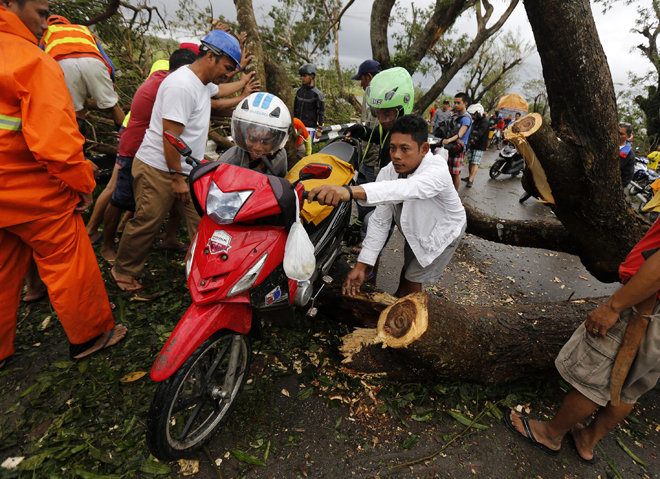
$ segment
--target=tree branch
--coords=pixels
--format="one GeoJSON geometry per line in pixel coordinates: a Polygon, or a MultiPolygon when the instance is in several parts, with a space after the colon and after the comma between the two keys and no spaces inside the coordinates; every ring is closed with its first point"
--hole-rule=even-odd
{"type": "Polygon", "coordinates": [[[107,19],[114,15],[117,11],[120,5],[120,0],[110,0],[107,7],[106,11],[81,24],[87,26],[91,26],[102,21],[107,19]]]}
{"type": "Polygon", "coordinates": [[[514,246],[540,248],[577,255],[577,250],[573,244],[568,230],[558,221],[547,221],[533,220],[529,221],[519,220],[506,220],[490,216],[474,208],[468,204],[464,204],[468,222],[467,232],[486,240],[514,246]]]}
{"type": "Polygon", "coordinates": [[[349,0],[347,4],[344,7],[336,18],[332,22],[318,40],[316,44],[313,48],[309,55],[311,57],[320,45],[322,41],[333,28],[337,23],[339,23],[342,17],[347,10],[356,0],[349,0]]]}

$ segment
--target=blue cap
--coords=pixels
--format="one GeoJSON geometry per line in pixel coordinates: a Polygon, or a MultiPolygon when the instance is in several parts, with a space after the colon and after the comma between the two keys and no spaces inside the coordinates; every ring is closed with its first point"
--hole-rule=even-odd
{"type": "Polygon", "coordinates": [[[357,74],[351,77],[351,80],[358,80],[364,74],[371,73],[375,75],[381,71],[380,63],[377,60],[369,59],[360,64],[357,74]]]}
{"type": "Polygon", "coordinates": [[[233,35],[221,30],[213,30],[201,40],[202,45],[210,50],[215,54],[218,55],[226,54],[236,62],[236,68],[240,71],[241,51],[239,42],[233,35]]]}

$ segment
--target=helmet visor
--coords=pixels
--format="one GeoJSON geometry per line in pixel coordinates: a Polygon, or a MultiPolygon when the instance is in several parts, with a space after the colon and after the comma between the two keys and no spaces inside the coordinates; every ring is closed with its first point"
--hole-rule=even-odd
{"type": "Polygon", "coordinates": [[[249,122],[234,118],[232,121],[232,135],[237,146],[247,152],[254,158],[268,155],[284,147],[288,136],[286,131],[252,122],[249,122]]]}

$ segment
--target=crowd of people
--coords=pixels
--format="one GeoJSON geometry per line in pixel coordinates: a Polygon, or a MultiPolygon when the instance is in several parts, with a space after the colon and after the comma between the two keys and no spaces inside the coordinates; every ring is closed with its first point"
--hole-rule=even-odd
{"type": "MultiPolygon", "coordinates": [[[[3,287],[0,293],[0,368],[14,352],[16,319],[24,278],[28,285],[27,301],[39,299],[44,287],[69,339],[71,358],[80,359],[118,343],[127,335],[127,328],[116,324],[92,243],[102,241],[101,256],[113,266],[109,274],[122,291],[139,292],[145,287],[138,280],[153,242],[167,218],[161,249],[186,249],[176,236],[178,223],[183,220],[192,239],[201,219],[192,202],[187,177],[192,168],[163,136],[166,130],[183,139],[197,159],[204,156],[211,114],[232,117],[233,146],[217,160],[283,177],[288,163],[284,146],[290,133],[295,137],[299,157],[308,156],[325,120],[324,96],[315,85],[317,70],[311,63],[299,68],[302,87],[296,92],[292,116],[282,99],[261,92],[253,73],[243,73],[240,80],[231,80],[249,64],[245,33],[236,37],[222,24],[203,38],[200,45],[183,44],[165,61],[157,62],[133,98],[130,119],[126,119],[113,87],[114,66],[88,27],[71,24],[65,17],[48,15],[48,0],[0,0],[0,85],[0,140],[4,146],[0,152],[0,277],[3,287]],[[98,199],[87,227],[80,214],[92,206],[95,167],[83,154],[85,115],[88,108],[107,111],[120,131],[119,152],[111,180],[98,199]],[[126,221],[116,252],[114,240],[124,211],[126,221]],[[257,115],[269,117],[268,125],[256,120],[257,115]]],[[[379,260],[396,224],[404,239],[404,262],[396,297],[422,291],[424,283],[437,283],[465,233],[468,221],[458,193],[463,160],[469,163],[466,187],[472,187],[491,132],[500,132],[519,117],[491,115],[462,92],[435,104],[429,121],[412,113],[415,97],[411,75],[401,67],[382,70],[377,60],[363,61],[354,77],[364,90],[363,121],[348,128],[345,135],[359,139],[363,147],[355,185],[321,185],[309,192],[309,200],[328,205],[357,201],[359,214],[354,229],[361,241],[356,265],[344,281],[343,294],[356,295],[365,281],[376,278],[379,260]],[[441,138],[441,148],[432,151],[428,141],[428,122],[434,135],[441,138]]],[[[584,462],[595,463],[594,445],[629,413],[639,397],[655,385],[660,375],[657,339],[645,342],[621,393],[622,405],[610,404],[609,379],[616,352],[636,303],[660,290],[660,254],[652,254],[645,264],[641,254],[658,246],[660,226],[656,224],[622,264],[622,280],[627,284],[587,318],[557,357],[557,369],[573,387],[555,418],[547,422],[534,421],[508,410],[504,420],[516,432],[550,455],[558,453],[563,435],[570,433],[584,462]],[[598,409],[597,417],[586,428],[579,423],[598,409]]],[[[629,182],[631,130],[625,124],[619,129],[622,176],[629,182]]],[[[656,320],[646,334],[658,338],[656,320]]]]}

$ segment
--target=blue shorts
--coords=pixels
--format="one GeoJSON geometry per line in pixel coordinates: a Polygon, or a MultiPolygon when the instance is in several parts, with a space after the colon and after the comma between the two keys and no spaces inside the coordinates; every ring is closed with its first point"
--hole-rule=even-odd
{"type": "Polygon", "coordinates": [[[118,173],[117,181],[115,189],[110,200],[110,204],[118,209],[130,211],[135,211],[135,202],[133,190],[133,177],[131,172],[133,161],[133,157],[118,156],[117,163],[121,164],[118,173]]]}

